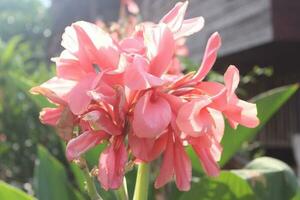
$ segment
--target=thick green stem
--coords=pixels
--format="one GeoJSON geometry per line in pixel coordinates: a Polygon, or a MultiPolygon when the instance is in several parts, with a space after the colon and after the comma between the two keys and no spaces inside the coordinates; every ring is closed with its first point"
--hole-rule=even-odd
{"type": "Polygon", "coordinates": [[[128,192],[127,187],[126,178],[124,177],[122,186],[117,190],[115,190],[115,195],[117,196],[117,200],[129,200],[128,196],[128,192]]]}
{"type": "Polygon", "coordinates": [[[86,164],[85,167],[82,169],[86,180],[87,191],[89,196],[91,200],[102,200],[102,199],[98,193],[97,192],[96,187],[94,183],[93,177],[91,176],[88,168],[86,164]]]}
{"type": "Polygon", "coordinates": [[[149,181],[150,165],[145,163],[140,163],[138,167],[137,177],[136,179],[136,183],[135,187],[134,196],[133,200],[147,200],[148,198],[148,189],[149,181]]]}

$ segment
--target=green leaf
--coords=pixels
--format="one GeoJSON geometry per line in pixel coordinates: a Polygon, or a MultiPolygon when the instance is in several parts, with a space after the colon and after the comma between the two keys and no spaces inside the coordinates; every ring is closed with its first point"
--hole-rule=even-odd
{"type": "Polygon", "coordinates": [[[10,82],[16,85],[16,87],[23,91],[36,105],[36,106],[40,108],[49,107],[53,107],[54,105],[49,102],[46,98],[40,95],[33,95],[29,93],[29,91],[30,89],[38,84],[27,78],[19,75],[18,73],[11,72],[10,71],[8,75],[10,80],[14,80],[10,82]]]}
{"type": "Polygon", "coordinates": [[[0,199],[3,200],[35,200],[35,198],[31,196],[30,196],[21,190],[14,187],[4,182],[0,181],[0,199]]]}
{"type": "Polygon", "coordinates": [[[241,147],[244,142],[252,140],[257,134],[261,129],[270,119],[281,107],[298,89],[299,87],[298,83],[293,85],[285,86],[268,91],[257,96],[252,99],[252,102],[256,102],[258,111],[258,116],[260,120],[260,124],[258,127],[251,129],[240,126],[235,130],[226,125],[225,133],[221,143],[224,149],[220,163],[222,167],[241,147]]]}
{"type": "Polygon", "coordinates": [[[297,178],[292,170],[288,165],[281,161],[273,158],[266,157],[262,157],[254,160],[248,164],[245,168],[241,170],[233,170],[231,171],[248,181],[253,190],[259,199],[270,199],[275,200],[290,199],[295,196],[298,190],[298,185],[297,178]]]}
{"type": "Polygon", "coordinates": [[[86,192],[85,187],[85,179],[84,175],[82,171],[78,165],[74,163],[70,163],[70,168],[74,176],[75,180],[75,182],[76,182],[78,186],[80,191],[82,192],[86,192]]]}
{"type": "Polygon", "coordinates": [[[4,52],[1,53],[1,62],[0,64],[3,66],[8,65],[9,61],[14,59],[13,58],[13,57],[18,44],[19,44],[22,39],[22,37],[18,35],[16,36],[15,36],[11,39],[10,39],[5,48],[4,52]]]}
{"type": "Polygon", "coordinates": [[[242,179],[242,178],[231,172],[227,171],[222,171],[219,177],[213,178],[204,177],[197,183],[193,183],[191,190],[183,194],[179,199],[182,200],[226,200],[251,200],[256,199],[255,195],[252,190],[247,181],[242,179]]]}
{"type": "Polygon", "coordinates": [[[66,171],[63,165],[55,158],[42,146],[38,146],[38,160],[35,167],[34,174],[34,185],[35,189],[38,199],[47,200],[61,199],[64,200],[83,199],[71,186],[68,180],[66,171]]]}

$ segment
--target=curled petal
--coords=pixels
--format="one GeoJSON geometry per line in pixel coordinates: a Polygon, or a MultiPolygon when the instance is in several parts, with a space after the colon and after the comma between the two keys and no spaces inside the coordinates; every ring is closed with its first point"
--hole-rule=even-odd
{"type": "Polygon", "coordinates": [[[227,91],[229,97],[233,95],[238,86],[240,78],[239,77],[239,71],[235,66],[231,65],[232,66],[229,66],[224,75],[224,80],[226,87],[228,91],[228,93],[227,91]]]}
{"type": "Polygon", "coordinates": [[[207,109],[211,116],[213,120],[213,126],[211,132],[212,133],[214,138],[215,138],[217,142],[221,142],[222,137],[223,137],[225,126],[224,119],[222,113],[220,111],[210,108],[207,109]]]}
{"type": "Polygon", "coordinates": [[[227,91],[226,87],[222,84],[215,82],[210,82],[202,81],[204,82],[200,82],[197,86],[198,89],[209,96],[212,101],[212,102],[210,105],[210,107],[214,108],[214,109],[222,111],[223,110],[226,108],[228,102],[227,97],[227,91]]]}
{"type": "Polygon", "coordinates": [[[122,184],[125,171],[125,167],[127,160],[127,152],[124,143],[119,144],[121,145],[115,146],[116,145],[111,145],[104,150],[101,154],[99,161],[99,170],[98,179],[105,190],[112,189],[118,189],[121,185],[122,184]]]}
{"type": "Polygon", "coordinates": [[[132,123],[135,136],[136,135],[142,138],[155,138],[161,134],[166,129],[169,124],[171,120],[171,116],[172,112],[169,103],[163,98],[157,94],[152,92],[148,92],[139,99],[135,107],[134,112],[134,118],[132,123]]]}
{"type": "Polygon", "coordinates": [[[208,98],[204,97],[203,98],[186,103],[181,107],[178,113],[176,120],[176,122],[181,131],[182,131],[187,134],[193,136],[198,136],[203,133],[209,131],[209,130],[214,124],[212,118],[210,114],[205,108],[211,102],[208,98]]]}
{"type": "Polygon", "coordinates": [[[69,161],[71,161],[75,159],[77,159],[84,153],[90,149],[94,147],[100,143],[103,139],[107,137],[107,133],[101,131],[97,132],[87,131],[83,133],[75,138],[71,139],[68,143],[66,149],[66,156],[69,161]]]}
{"type": "Polygon", "coordinates": [[[216,32],[215,33],[214,32],[210,38],[209,38],[205,51],[201,65],[199,69],[193,78],[194,81],[202,81],[211,69],[215,62],[217,57],[217,53],[219,49],[221,46],[221,39],[220,35],[216,32]]]}
{"type": "Polygon", "coordinates": [[[171,32],[175,33],[181,28],[184,18],[186,10],[188,5],[188,1],[183,2],[178,2],[171,11],[168,12],[160,21],[160,23],[164,23],[168,25],[168,27],[173,31],[171,32]]]}
{"type": "Polygon", "coordinates": [[[56,77],[53,78],[47,81],[41,85],[36,87],[34,87],[29,91],[33,94],[40,94],[45,96],[51,101],[57,104],[64,105],[66,104],[66,100],[67,96],[74,87],[76,84],[76,82],[74,81],[63,79],[56,77]]]}
{"type": "Polygon", "coordinates": [[[184,20],[182,25],[180,29],[174,35],[174,39],[176,40],[180,38],[189,36],[195,33],[200,31],[204,26],[204,18],[202,17],[195,17],[197,18],[193,18],[186,20],[184,20]]]}
{"type": "Polygon", "coordinates": [[[256,104],[246,102],[246,101],[241,100],[237,100],[237,103],[232,105],[229,105],[225,111],[224,110],[224,114],[228,119],[233,128],[236,128],[237,124],[240,124],[249,128],[253,128],[259,125],[259,120],[257,117],[257,111],[256,104]]]}
{"type": "Polygon", "coordinates": [[[159,77],[168,70],[169,65],[172,60],[174,54],[175,48],[175,41],[173,37],[173,35],[169,28],[164,24],[158,24],[160,25],[152,26],[146,26],[145,29],[144,34],[145,44],[147,48],[147,55],[150,61],[149,72],[151,74],[155,76],[159,77]]]}
{"type": "Polygon", "coordinates": [[[40,120],[43,124],[47,124],[52,126],[56,126],[61,116],[63,109],[60,107],[56,108],[44,108],[40,113],[40,120]]]}

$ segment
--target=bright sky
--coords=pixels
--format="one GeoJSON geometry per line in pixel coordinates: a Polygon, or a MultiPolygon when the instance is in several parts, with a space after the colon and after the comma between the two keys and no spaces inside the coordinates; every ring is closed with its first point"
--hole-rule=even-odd
{"type": "Polygon", "coordinates": [[[51,3],[51,0],[40,0],[46,7],[50,7],[51,3]]]}

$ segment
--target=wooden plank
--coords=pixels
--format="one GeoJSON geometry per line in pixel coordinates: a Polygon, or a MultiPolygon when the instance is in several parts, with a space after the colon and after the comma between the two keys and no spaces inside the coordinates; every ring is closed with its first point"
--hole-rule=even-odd
{"type": "MultiPolygon", "coordinates": [[[[200,60],[207,40],[210,34],[216,31],[220,32],[223,39],[223,45],[220,52],[221,55],[225,55],[231,53],[269,42],[273,39],[272,29],[271,8],[270,0],[221,0],[189,0],[190,4],[187,13],[187,17],[204,16],[206,21],[206,25],[202,32],[190,38],[187,43],[191,51],[191,57],[196,60],[200,60]]],[[[144,19],[157,21],[174,6],[176,1],[172,0],[156,0],[155,3],[151,0],[140,0],[139,2],[142,6],[142,14],[144,19]],[[143,6],[144,4],[153,6],[143,6]],[[169,8],[165,8],[167,4],[169,8]]]]}

